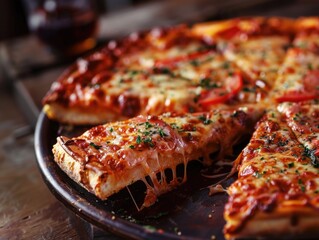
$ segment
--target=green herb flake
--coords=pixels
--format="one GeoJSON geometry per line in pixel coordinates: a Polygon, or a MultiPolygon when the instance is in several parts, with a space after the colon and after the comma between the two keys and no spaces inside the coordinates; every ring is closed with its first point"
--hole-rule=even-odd
{"type": "Polygon", "coordinates": [[[210,78],[204,78],[200,79],[200,81],[199,86],[205,89],[210,89],[217,88],[219,87],[217,83],[213,82],[212,81],[210,78]]]}
{"type": "Polygon", "coordinates": [[[145,126],[147,130],[148,129],[152,127],[154,126],[149,122],[145,122],[145,126]]]}
{"type": "Polygon", "coordinates": [[[255,92],[255,89],[253,88],[245,87],[241,90],[244,92],[253,92],[251,93],[255,92]]]}
{"type": "Polygon", "coordinates": [[[222,68],[227,69],[230,67],[230,63],[229,62],[225,62],[222,67],[222,68]]]}
{"type": "Polygon", "coordinates": [[[94,144],[96,143],[90,142],[90,144],[89,145],[98,150],[103,146],[98,145],[94,144]]]}
{"type": "Polygon", "coordinates": [[[288,163],[288,168],[293,168],[294,167],[294,163],[292,162],[290,163],[288,163]]]}
{"type": "Polygon", "coordinates": [[[139,144],[142,142],[141,136],[138,135],[136,139],[136,143],[139,144]]]}
{"type": "Polygon", "coordinates": [[[170,125],[173,129],[180,130],[181,128],[175,123],[171,123],[170,125]]]}
{"type": "Polygon", "coordinates": [[[202,116],[199,117],[199,120],[203,122],[204,125],[208,125],[213,122],[212,121],[212,120],[202,115],[202,116]]]}
{"type": "Polygon", "coordinates": [[[163,138],[167,136],[169,136],[162,130],[164,129],[159,129],[159,135],[163,138]]]}
{"type": "Polygon", "coordinates": [[[304,151],[303,155],[311,159],[311,164],[314,166],[312,167],[319,168],[319,162],[314,150],[310,150],[310,149],[305,147],[304,150],[304,151]]]}
{"type": "Polygon", "coordinates": [[[305,192],[306,188],[302,180],[300,179],[298,179],[298,183],[302,192],[305,192]]]}
{"type": "Polygon", "coordinates": [[[313,67],[311,63],[308,63],[307,68],[308,66],[308,70],[313,70],[313,67]]]}
{"type": "Polygon", "coordinates": [[[129,75],[134,76],[138,74],[140,72],[137,70],[129,70],[128,73],[129,75]]]}
{"type": "Polygon", "coordinates": [[[254,172],[253,176],[255,176],[257,178],[261,178],[262,176],[262,174],[256,171],[257,172],[254,172]]]}
{"type": "Polygon", "coordinates": [[[154,147],[155,146],[152,140],[152,138],[148,137],[141,140],[143,141],[143,142],[151,147],[154,147]]]}
{"type": "Polygon", "coordinates": [[[173,76],[173,72],[168,68],[164,67],[154,67],[153,69],[154,73],[160,74],[164,74],[171,75],[173,76]]]}
{"type": "Polygon", "coordinates": [[[190,63],[192,65],[195,67],[199,66],[200,65],[200,61],[198,60],[191,60],[190,63]]]}

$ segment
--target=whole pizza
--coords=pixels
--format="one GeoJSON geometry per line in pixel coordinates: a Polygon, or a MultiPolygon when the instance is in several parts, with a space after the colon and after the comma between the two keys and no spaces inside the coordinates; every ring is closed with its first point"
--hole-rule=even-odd
{"type": "MultiPolygon", "coordinates": [[[[79,125],[95,125],[78,137],[59,136],[53,150],[55,161],[73,180],[101,199],[105,199],[137,181],[143,181],[146,187],[143,204],[136,207],[140,210],[155,204],[159,196],[173,189],[187,181],[187,166],[190,161],[198,160],[207,168],[219,162],[232,165],[232,169],[226,177],[236,173],[238,177],[226,190],[229,196],[224,212],[225,223],[224,234],[227,239],[279,236],[316,236],[319,232],[319,18],[313,17],[294,19],[271,17],[247,17],[214,22],[201,23],[190,26],[182,25],[166,28],[155,28],[149,31],[134,33],[124,39],[110,42],[98,51],[77,61],[65,71],[53,85],[43,100],[44,110],[49,118],[64,124],[79,125]],[[234,150],[247,135],[250,140],[237,157],[234,150]],[[183,166],[182,174],[177,173],[178,166],[183,166]],[[228,156],[237,159],[231,163],[228,156]]],[[[218,186],[210,186],[211,193],[218,191],[218,186]]]]}

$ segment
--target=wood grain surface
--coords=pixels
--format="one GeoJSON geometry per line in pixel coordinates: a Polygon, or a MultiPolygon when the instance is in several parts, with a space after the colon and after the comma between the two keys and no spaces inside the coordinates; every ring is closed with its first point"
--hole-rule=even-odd
{"type": "Polygon", "coordinates": [[[72,219],[64,208],[52,195],[44,184],[37,167],[35,159],[32,129],[26,123],[26,121],[13,100],[12,96],[7,89],[0,89],[0,239],[81,239],[74,227],[72,219]]]}

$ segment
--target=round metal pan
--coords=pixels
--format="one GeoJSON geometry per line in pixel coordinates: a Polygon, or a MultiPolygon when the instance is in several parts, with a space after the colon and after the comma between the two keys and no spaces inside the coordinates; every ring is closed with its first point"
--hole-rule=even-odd
{"type": "MultiPolygon", "coordinates": [[[[106,200],[102,201],[87,191],[72,180],[65,174],[53,160],[53,155],[51,150],[56,141],[56,137],[61,134],[61,128],[63,129],[62,134],[72,136],[79,134],[86,129],[82,127],[72,128],[61,127],[59,123],[49,120],[43,112],[39,116],[36,128],[35,137],[35,148],[38,165],[46,183],[54,195],[68,208],[92,224],[102,229],[130,239],[224,239],[222,230],[225,223],[223,216],[224,206],[227,199],[226,193],[209,196],[209,191],[207,187],[221,179],[211,179],[203,176],[202,172],[204,170],[200,163],[195,161],[188,165],[188,182],[175,190],[159,197],[158,202],[149,208],[138,211],[135,206],[127,189],[125,189],[106,200]]],[[[129,187],[132,194],[137,199],[143,195],[143,188],[142,184],[137,183],[129,187]]],[[[227,185],[235,179],[228,179],[225,185],[227,185]]]]}

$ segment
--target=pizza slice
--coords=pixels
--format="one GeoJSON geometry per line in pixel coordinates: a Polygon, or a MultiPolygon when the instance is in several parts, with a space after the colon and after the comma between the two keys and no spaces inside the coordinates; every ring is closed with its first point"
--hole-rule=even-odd
{"type": "Polygon", "coordinates": [[[194,33],[201,35],[210,42],[215,42],[218,48],[228,60],[233,62],[245,73],[247,78],[251,85],[242,89],[242,94],[249,98],[255,98],[258,102],[265,97],[270,89],[272,89],[280,67],[286,54],[286,50],[290,43],[293,32],[293,19],[277,18],[249,17],[251,18],[243,18],[233,19],[217,22],[198,24],[194,26],[194,33]]]}
{"type": "Polygon", "coordinates": [[[183,26],[169,29],[155,29],[141,36],[129,37],[120,43],[112,42],[99,52],[95,53],[84,59],[80,59],[72,66],[54,83],[43,101],[44,105],[44,110],[49,118],[57,120],[61,122],[75,124],[100,124],[106,122],[126,119],[142,114],[157,115],[166,112],[174,112],[178,113],[208,111],[218,104],[235,104],[243,102],[237,96],[244,85],[241,72],[212,47],[196,36],[191,36],[189,30],[183,26]]]}
{"type": "Polygon", "coordinates": [[[54,159],[63,170],[76,182],[98,197],[104,199],[137,181],[143,181],[147,188],[143,208],[152,205],[158,196],[185,182],[187,178],[187,165],[189,161],[201,159],[205,165],[211,165],[213,160],[209,157],[211,153],[216,153],[219,159],[232,153],[233,146],[240,141],[243,137],[251,132],[252,127],[261,114],[261,110],[253,109],[240,109],[238,110],[217,110],[209,112],[175,116],[170,114],[166,114],[159,116],[139,116],[125,121],[109,123],[94,127],[81,135],[72,139],[62,136],[58,137],[57,142],[53,147],[54,159]],[[183,176],[177,176],[176,169],[179,164],[184,166],[183,176]],[[168,178],[167,171],[171,171],[172,179],[168,178]]]}
{"type": "Polygon", "coordinates": [[[313,52],[306,49],[296,48],[290,48],[288,51],[275,84],[272,94],[271,94],[277,102],[297,102],[310,100],[319,98],[319,55],[313,52]]]}
{"type": "Polygon", "coordinates": [[[319,206],[319,186],[318,167],[313,162],[306,149],[298,140],[289,125],[289,120],[286,121],[284,116],[279,112],[275,110],[270,110],[262,119],[258,124],[257,128],[250,141],[236,161],[240,163],[239,169],[238,178],[228,189],[229,199],[225,207],[224,216],[227,222],[224,229],[225,236],[229,239],[237,238],[266,237],[274,237],[284,236],[288,238],[314,236],[313,234],[318,234],[319,206]]]}

